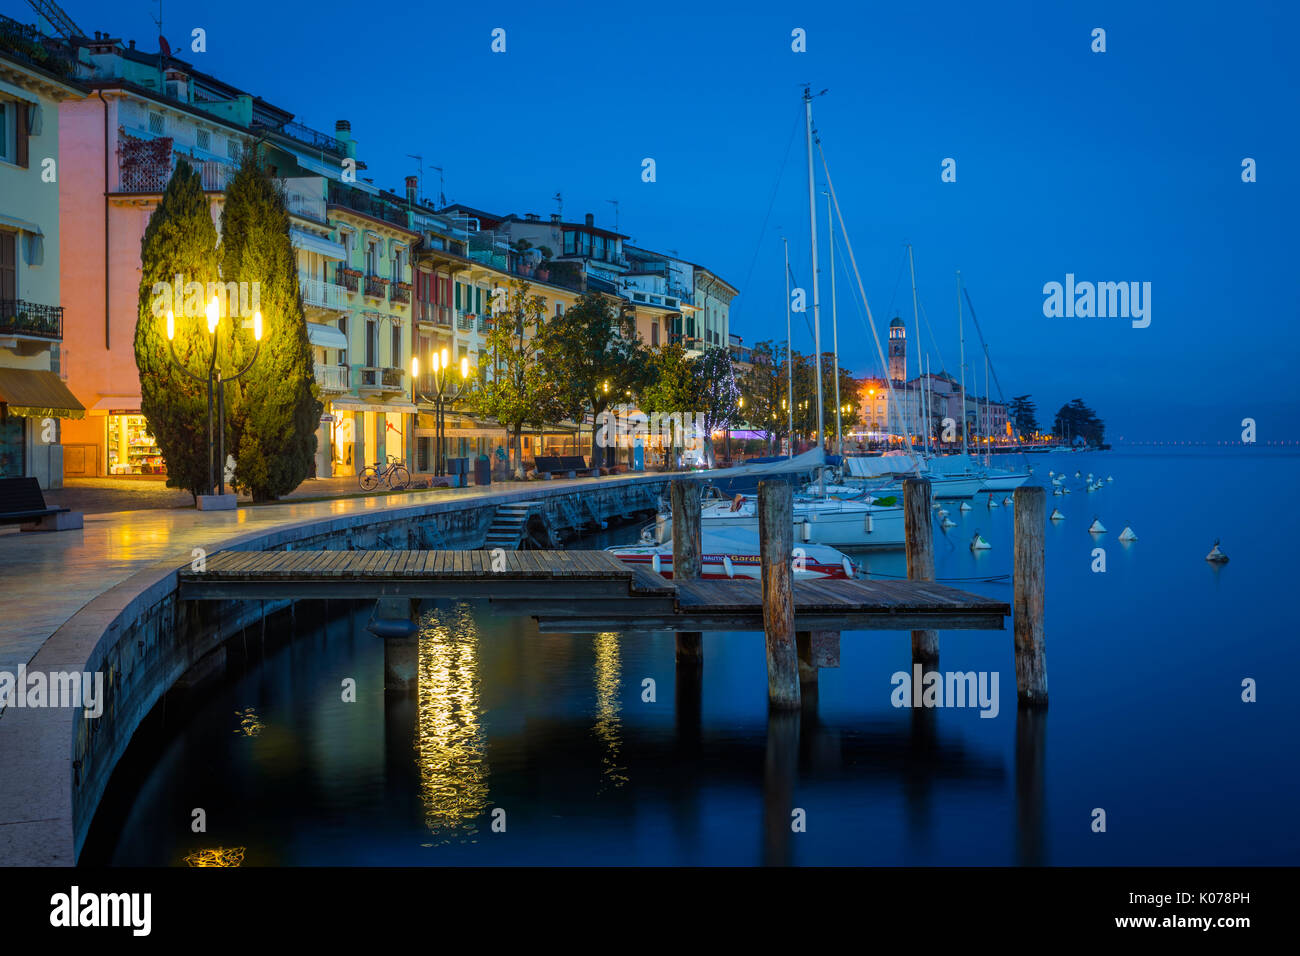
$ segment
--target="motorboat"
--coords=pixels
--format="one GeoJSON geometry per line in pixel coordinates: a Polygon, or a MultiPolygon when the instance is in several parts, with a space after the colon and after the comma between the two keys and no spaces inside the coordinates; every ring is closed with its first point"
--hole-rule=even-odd
{"type": "MultiPolygon", "coordinates": [[[[905,546],[904,513],[898,503],[888,504],[866,498],[849,500],[796,495],[792,504],[795,543],[825,545],[837,548],[868,549],[901,548],[905,546]]],[[[739,495],[731,500],[710,500],[701,509],[701,533],[743,530],[758,536],[757,498],[739,495]]],[[[659,515],[653,529],[650,543],[663,543],[671,540],[671,515],[659,515]]]]}

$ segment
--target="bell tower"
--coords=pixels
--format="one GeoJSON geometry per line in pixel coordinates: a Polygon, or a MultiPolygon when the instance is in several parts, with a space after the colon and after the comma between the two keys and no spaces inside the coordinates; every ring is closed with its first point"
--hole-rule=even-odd
{"type": "Polygon", "coordinates": [[[897,316],[891,320],[889,327],[888,346],[889,378],[895,382],[905,382],[907,378],[906,339],[904,322],[897,316]]]}

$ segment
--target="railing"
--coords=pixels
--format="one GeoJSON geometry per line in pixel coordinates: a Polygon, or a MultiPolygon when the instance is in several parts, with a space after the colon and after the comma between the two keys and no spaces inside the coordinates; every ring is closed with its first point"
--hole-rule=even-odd
{"type": "Polygon", "coordinates": [[[316,380],[323,390],[346,392],[349,388],[349,370],[347,366],[318,364],[314,366],[316,380]]]}
{"type": "Polygon", "coordinates": [[[355,270],[350,270],[341,264],[336,269],[336,273],[335,284],[352,292],[357,292],[360,287],[360,283],[361,273],[355,270]]]}
{"type": "Polygon", "coordinates": [[[489,316],[479,316],[477,320],[477,331],[480,333],[490,332],[493,326],[493,319],[489,316]]]}
{"type": "Polygon", "coordinates": [[[280,133],[301,143],[309,145],[315,148],[327,150],[343,156],[347,152],[343,143],[335,137],[295,122],[287,122],[280,126],[276,126],[255,121],[254,126],[280,133]]]}
{"type": "Polygon", "coordinates": [[[179,152],[174,152],[164,161],[159,158],[146,159],[139,156],[129,157],[119,155],[119,174],[118,191],[125,193],[160,193],[164,191],[174,172],[178,159],[185,159],[199,174],[204,191],[224,191],[237,170],[233,164],[217,160],[205,160],[179,152]]]}
{"type": "Polygon", "coordinates": [[[43,305],[22,300],[0,300],[0,334],[33,336],[46,339],[62,341],[63,336],[63,307],[43,305]]]}
{"type": "Polygon", "coordinates": [[[392,286],[390,296],[391,302],[409,303],[411,298],[411,285],[404,283],[397,283],[392,286]]]}
{"type": "Polygon", "coordinates": [[[75,60],[67,54],[46,45],[44,35],[33,25],[24,24],[6,16],[0,16],[0,47],[7,55],[67,79],[75,79],[75,60]]]}
{"type": "Polygon", "coordinates": [[[420,317],[421,321],[448,328],[452,327],[452,311],[450,307],[433,303],[425,302],[421,304],[420,317]]]}
{"type": "Polygon", "coordinates": [[[457,328],[462,331],[470,331],[473,327],[475,317],[473,313],[469,313],[462,310],[457,310],[457,328]]]}
{"type": "Polygon", "coordinates": [[[326,203],[320,195],[313,195],[298,189],[291,189],[286,191],[286,207],[290,213],[322,223],[326,222],[326,203]]]}
{"type": "Polygon", "coordinates": [[[305,276],[299,274],[299,283],[303,299],[305,305],[320,308],[342,311],[348,311],[348,293],[346,287],[335,282],[330,282],[305,276]]]}
{"type": "Polygon", "coordinates": [[[367,274],[365,277],[365,295],[378,298],[385,298],[389,280],[376,275],[367,274]]]}
{"type": "Polygon", "coordinates": [[[407,214],[405,209],[361,190],[332,180],[328,180],[328,202],[351,209],[357,212],[406,228],[407,214]]]}
{"type": "Polygon", "coordinates": [[[364,367],[359,370],[359,386],[366,388],[398,389],[402,387],[403,369],[383,367],[364,367]]]}

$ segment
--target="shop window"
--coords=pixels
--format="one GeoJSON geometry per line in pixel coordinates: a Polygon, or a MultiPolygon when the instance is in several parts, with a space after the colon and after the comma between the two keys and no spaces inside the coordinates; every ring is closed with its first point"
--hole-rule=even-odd
{"type": "Polygon", "coordinates": [[[131,475],[166,474],[166,466],[155,440],[148,430],[147,422],[144,416],[136,414],[116,414],[108,416],[107,466],[109,475],[131,475]]]}
{"type": "Polygon", "coordinates": [[[25,473],[25,418],[15,415],[7,415],[0,422],[0,478],[22,477],[25,473]]]}

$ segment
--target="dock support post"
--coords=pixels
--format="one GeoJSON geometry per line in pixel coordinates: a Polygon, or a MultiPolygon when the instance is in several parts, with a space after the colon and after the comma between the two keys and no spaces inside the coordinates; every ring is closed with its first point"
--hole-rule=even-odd
{"type": "MultiPolygon", "coordinates": [[[[701,500],[699,482],[686,480],[673,480],[670,486],[672,517],[673,560],[672,572],[674,581],[699,580],[702,571],[701,518],[701,500]]],[[[676,632],[676,660],[678,665],[703,666],[702,632],[676,632]]]]}
{"type": "Polygon", "coordinates": [[[1044,600],[1045,585],[1044,556],[1045,490],[1040,487],[1021,486],[1014,491],[1014,520],[1013,617],[1015,662],[1019,705],[1029,707],[1045,707],[1049,701],[1045,660],[1044,600]]]}
{"type": "Polygon", "coordinates": [[[384,685],[386,691],[408,692],[415,689],[418,681],[419,637],[418,632],[416,603],[407,597],[385,597],[377,600],[374,614],[367,629],[384,640],[384,685]]]}
{"type": "Polygon", "coordinates": [[[818,694],[818,665],[816,661],[814,647],[815,632],[807,631],[796,632],[797,661],[800,690],[801,706],[815,708],[818,694]]]}
{"type": "Polygon", "coordinates": [[[791,555],[793,546],[792,491],[790,484],[782,481],[762,481],[758,487],[758,509],[761,579],[770,707],[782,709],[798,708],[801,704],[799,673],[795,634],[791,555]]]}
{"type": "MultiPolygon", "coordinates": [[[[935,580],[934,563],[932,517],[932,491],[929,479],[909,478],[903,483],[907,569],[908,580],[922,582],[935,580]]],[[[933,630],[912,630],[912,659],[914,663],[935,664],[939,658],[938,632],[933,630]]]]}

